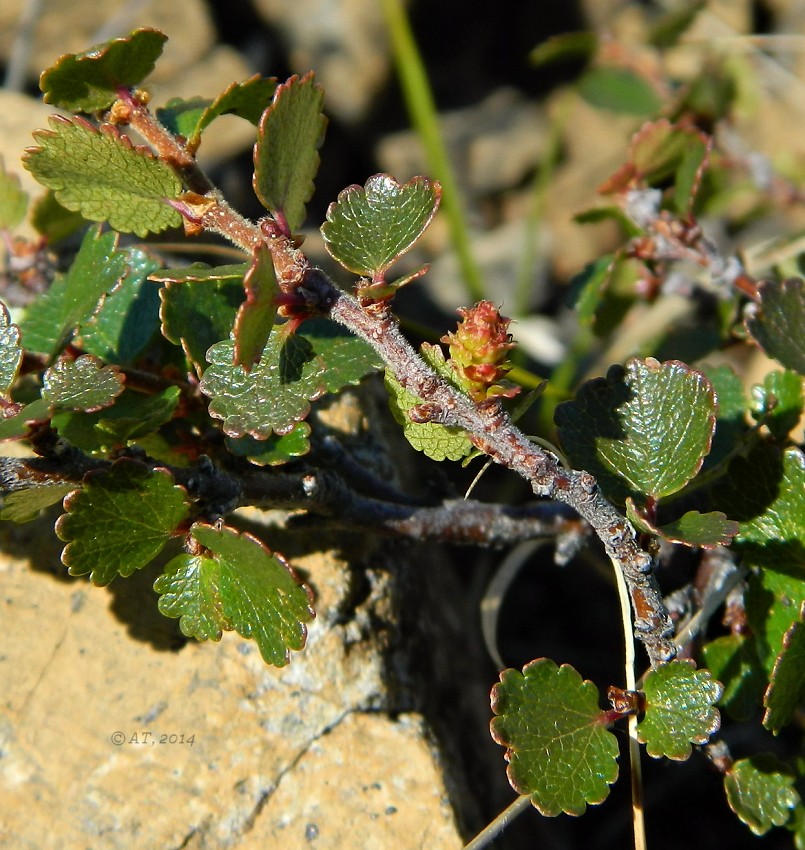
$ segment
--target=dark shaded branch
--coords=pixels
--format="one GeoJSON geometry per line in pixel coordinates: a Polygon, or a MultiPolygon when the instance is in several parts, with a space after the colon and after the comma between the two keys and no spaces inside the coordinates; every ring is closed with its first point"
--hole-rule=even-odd
{"type": "MultiPolygon", "coordinates": [[[[578,521],[573,513],[557,503],[542,502],[515,507],[488,504],[469,500],[448,500],[436,505],[411,504],[407,498],[405,502],[387,501],[365,496],[355,490],[339,475],[329,470],[310,470],[299,473],[256,471],[237,475],[221,471],[206,458],[194,467],[165,467],[196,502],[199,511],[208,519],[215,519],[243,506],[252,506],[263,509],[303,510],[346,530],[449,543],[501,547],[540,537],[555,537],[578,530],[578,521]]],[[[70,447],[56,455],[39,458],[0,458],[0,491],[7,493],[62,483],[80,484],[86,473],[111,467],[111,461],[93,459],[70,447]]]]}

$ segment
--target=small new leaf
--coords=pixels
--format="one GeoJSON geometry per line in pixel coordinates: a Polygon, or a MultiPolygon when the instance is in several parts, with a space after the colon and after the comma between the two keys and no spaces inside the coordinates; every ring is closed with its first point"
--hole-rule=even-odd
{"type": "Polygon", "coordinates": [[[225,114],[231,114],[241,117],[257,126],[277,87],[277,80],[256,75],[243,82],[233,83],[213,101],[197,98],[189,100],[174,99],[168,102],[164,108],[157,111],[157,117],[170,131],[183,136],[187,139],[186,146],[191,153],[196,152],[200,144],[203,131],[218,117],[225,114]]]}
{"type": "Polygon", "coordinates": [[[117,97],[117,88],[137,85],[152,72],[156,61],[161,54],[167,36],[157,30],[144,28],[132,32],[128,37],[116,39],[94,47],[82,53],[65,55],[40,76],[40,88],[44,94],[45,102],[70,111],[97,112],[108,108],[117,97]]]}
{"type": "Polygon", "coordinates": [[[725,775],[724,784],[728,803],[737,816],[757,835],[763,835],[774,826],[781,826],[787,823],[791,815],[791,811],[801,800],[794,786],[795,778],[792,771],[770,754],[763,753],[734,763],[730,772],[725,775]]]}
{"type": "Polygon", "coordinates": [[[240,534],[229,528],[218,529],[198,523],[191,528],[192,535],[209,553],[196,557],[181,556],[170,563],[154,588],[164,595],[159,604],[160,610],[169,616],[181,616],[180,626],[185,634],[200,638],[218,639],[221,630],[233,629],[244,637],[255,640],[265,661],[278,667],[288,664],[290,650],[302,650],[307,636],[306,624],[314,618],[309,589],[297,581],[288,563],[281,555],[271,552],[257,539],[246,533],[240,534]]]}
{"type": "Polygon", "coordinates": [[[106,585],[119,574],[124,577],[145,566],[156,557],[188,514],[184,490],[174,484],[170,476],[162,470],[153,470],[133,461],[120,460],[109,469],[87,475],[82,488],[66,496],[64,507],[67,512],[56,522],[56,533],[67,545],[62,554],[62,560],[72,575],[90,574],[90,579],[97,585],[106,585]]]}
{"type": "Polygon", "coordinates": [[[270,251],[266,245],[258,247],[253,257],[252,263],[243,279],[246,296],[238,311],[233,328],[235,365],[242,366],[248,370],[258,361],[271,333],[277,313],[277,299],[279,288],[270,251]]]}
{"type": "Polygon", "coordinates": [[[99,130],[79,116],[71,120],[56,116],[50,119],[51,129],[35,131],[34,136],[39,146],[27,149],[23,162],[25,166],[42,185],[53,190],[59,202],[68,209],[79,212],[90,221],[105,221],[116,231],[144,236],[182,225],[182,216],[165,201],[179,197],[182,190],[181,183],[172,169],[146,149],[134,147],[130,140],[113,126],[103,124],[99,130]]]}
{"type": "Polygon", "coordinates": [[[720,727],[720,714],[715,706],[723,691],[722,685],[713,679],[709,670],[697,670],[692,662],[675,660],[656,668],[645,677],[644,691],[646,707],[644,719],[639,723],[637,732],[639,740],[646,745],[647,753],[655,759],[664,756],[678,761],[687,760],[692,750],[691,743],[702,744],[720,727]]]}
{"type": "Polygon", "coordinates": [[[377,174],[368,179],[364,187],[354,185],[343,190],[327,212],[327,220],[321,228],[327,250],[333,258],[348,270],[373,280],[382,280],[388,268],[418,240],[432,219],[439,205],[441,190],[439,185],[417,176],[402,186],[387,174],[377,174]]]}
{"type": "Polygon", "coordinates": [[[82,411],[91,413],[112,405],[117,397],[122,393],[124,377],[115,366],[103,366],[102,361],[92,355],[83,355],[74,360],[62,359],[44,373],[42,396],[53,409],[82,411]]]}
{"type": "Polygon", "coordinates": [[[715,426],[716,400],[712,386],[703,374],[678,361],[660,363],[653,358],[628,360],[626,367],[612,366],[604,378],[595,379],[583,385],[574,400],[558,405],[555,417],[563,447],[576,467],[593,472],[605,492],[622,501],[629,494],[639,494],[638,502],[647,497],[658,499],[676,492],[696,475],[709,449],[715,426]]]}
{"type": "Polygon", "coordinates": [[[801,333],[805,323],[805,281],[801,278],[790,278],[783,281],[771,280],[761,282],[758,286],[759,304],[750,306],[751,310],[745,322],[747,330],[769,356],[775,359],[787,368],[805,376],[805,336],[801,333]]]}
{"type": "Polygon", "coordinates": [[[530,795],[532,803],[544,816],[555,816],[563,812],[573,815],[583,815],[587,805],[600,803],[609,795],[609,787],[618,777],[618,745],[616,737],[605,727],[604,715],[598,704],[599,695],[592,682],[583,680],[576,670],[566,664],[559,667],[551,660],[542,658],[528,664],[521,672],[511,669],[503,671],[492,692],[492,710],[497,715],[491,722],[491,733],[496,742],[507,748],[509,782],[518,793],[530,795]]]}
{"type": "Polygon", "coordinates": [[[0,396],[8,398],[9,392],[16,379],[22,358],[22,349],[20,343],[20,331],[17,325],[11,323],[9,313],[4,303],[0,302],[0,396]]]}
{"type": "Polygon", "coordinates": [[[653,523],[637,508],[631,498],[627,498],[626,505],[627,517],[638,530],[654,534],[668,541],[695,548],[713,549],[719,546],[728,546],[741,529],[738,522],[727,519],[726,515],[718,511],[703,513],[696,511],[688,511],[678,519],[660,526],[653,523]]]}
{"type": "Polygon", "coordinates": [[[259,439],[265,439],[273,433],[281,434],[289,432],[297,422],[305,418],[310,410],[310,402],[325,392],[323,365],[313,352],[309,343],[298,335],[288,335],[282,326],[276,326],[272,332],[259,363],[248,372],[242,367],[233,364],[234,346],[233,341],[223,341],[212,346],[206,355],[210,363],[200,384],[200,388],[211,400],[208,410],[212,416],[223,420],[223,430],[228,436],[239,437],[249,434],[259,439]]]}
{"type": "Polygon", "coordinates": [[[272,104],[265,110],[259,124],[258,139],[254,149],[254,189],[261,203],[284,223],[289,234],[297,230],[305,220],[305,205],[313,193],[315,176],[319,166],[318,150],[323,141],[327,122],[322,113],[323,91],[315,82],[312,71],[300,79],[295,75],[276,87],[272,104]]]}

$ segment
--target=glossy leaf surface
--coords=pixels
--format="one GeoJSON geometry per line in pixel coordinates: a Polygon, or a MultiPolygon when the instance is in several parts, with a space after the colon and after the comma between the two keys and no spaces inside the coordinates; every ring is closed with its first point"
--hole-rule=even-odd
{"type": "Polygon", "coordinates": [[[115,366],[103,366],[102,361],[91,355],[83,355],[75,359],[62,359],[44,373],[42,397],[54,408],[64,410],[74,410],[93,412],[112,405],[123,390],[123,376],[115,366]]]}
{"type": "Polygon", "coordinates": [[[205,372],[199,388],[210,397],[209,411],[212,416],[223,420],[223,430],[229,437],[240,437],[248,434],[258,438],[267,438],[273,433],[288,433],[298,421],[306,417],[310,408],[310,401],[322,395],[325,390],[322,361],[315,356],[309,343],[298,335],[288,336],[282,327],[275,327],[264,351],[260,362],[247,373],[243,367],[233,365],[234,344],[230,341],[224,341],[212,346],[207,355],[211,365],[205,372]]]}
{"type": "Polygon", "coordinates": [[[588,804],[599,804],[609,795],[609,787],[618,777],[618,745],[616,737],[605,727],[596,687],[567,665],[558,666],[544,657],[530,663],[521,671],[506,669],[492,691],[492,708],[496,715],[491,724],[492,735],[497,742],[507,748],[508,773],[511,784],[518,793],[529,795],[533,804],[543,815],[555,816],[563,812],[574,815],[583,814],[588,804]]]}
{"type": "Polygon", "coordinates": [[[440,199],[440,187],[421,177],[416,177],[401,186],[388,174],[377,174],[367,180],[364,187],[352,186],[343,190],[327,211],[327,220],[321,229],[327,250],[333,258],[348,270],[371,279],[382,279],[387,269],[420,238],[435,213],[440,199]]]}
{"type": "Polygon", "coordinates": [[[677,361],[661,363],[653,359],[642,360],[632,359],[624,367],[612,366],[605,377],[584,383],[574,400],[557,406],[555,417],[562,443],[574,466],[594,473],[605,491],[621,499],[630,493],[659,499],[680,490],[698,471],[709,449],[715,425],[716,400],[712,387],[704,375],[677,361]]]}
{"type": "Polygon", "coordinates": [[[756,835],[763,835],[774,826],[781,826],[789,820],[792,810],[801,799],[794,787],[794,776],[790,770],[770,754],[760,754],[752,757],[736,761],[724,780],[727,801],[734,812],[756,835]]]}
{"type": "Polygon", "coordinates": [[[288,664],[290,650],[302,650],[307,636],[306,624],[313,619],[310,591],[298,582],[283,556],[271,552],[257,539],[247,533],[239,534],[231,528],[216,529],[209,525],[197,524],[191,528],[192,535],[209,553],[196,556],[182,555],[171,561],[154,587],[162,596],[159,603],[160,610],[168,616],[181,617],[180,626],[185,634],[202,639],[218,639],[222,630],[233,629],[246,638],[254,638],[265,661],[276,666],[288,664]]]}
{"type": "Polygon", "coordinates": [[[686,760],[692,753],[691,743],[704,744],[720,726],[720,714],[715,705],[723,691],[722,685],[713,679],[709,670],[696,670],[694,665],[685,661],[673,661],[653,669],[647,674],[644,685],[645,703],[645,715],[638,727],[638,738],[646,747],[648,754],[656,758],[664,756],[676,760],[686,760]]]}

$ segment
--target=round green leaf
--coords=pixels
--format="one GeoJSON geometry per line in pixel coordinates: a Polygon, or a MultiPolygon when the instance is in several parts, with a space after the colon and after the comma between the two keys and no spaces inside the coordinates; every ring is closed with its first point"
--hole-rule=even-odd
{"type": "Polygon", "coordinates": [[[784,366],[805,375],[805,335],[802,331],[805,326],[805,281],[801,278],[791,278],[784,281],[774,280],[763,281],[758,285],[759,305],[752,305],[745,323],[748,331],[770,357],[774,358],[784,366]]]}
{"type": "Polygon", "coordinates": [[[218,529],[197,523],[191,530],[193,537],[210,552],[210,557],[216,564],[215,570],[204,562],[199,566],[207,568],[206,585],[203,594],[193,590],[193,582],[188,583],[187,570],[183,596],[214,622],[220,623],[222,628],[232,628],[244,637],[255,640],[265,661],[276,666],[283,666],[289,662],[289,650],[301,650],[305,644],[307,633],[306,624],[314,618],[311,606],[312,594],[306,586],[299,584],[286,560],[279,554],[270,552],[258,539],[246,533],[240,534],[229,528],[218,529]],[[214,593],[211,589],[215,582],[219,583],[214,593]]]}
{"type": "Polygon", "coordinates": [[[74,360],[62,359],[44,373],[42,397],[54,408],[64,410],[77,410],[91,413],[112,405],[117,397],[122,393],[124,377],[116,367],[103,365],[102,361],[92,355],[83,355],[74,360]]]}
{"type": "Polygon", "coordinates": [[[297,422],[305,418],[310,410],[309,402],[325,392],[323,363],[313,354],[310,344],[302,337],[288,334],[284,325],[274,328],[258,364],[249,371],[233,364],[234,344],[230,341],[223,341],[211,347],[207,354],[210,365],[206,371],[200,385],[201,390],[212,399],[208,408],[211,415],[222,420],[224,432],[230,437],[240,437],[249,434],[259,439],[268,437],[273,433],[281,434],[289,432],[297,422]]]}
{"type": "Polygon", "coordinates": [[[588,804],[599,804],[609,795],[609,787],[617,778],[618,742],[605,725],[605,716],[599,707],[597,689],[568,665],[557,666],[552,660],[542,658],[530,663],[521,671],[505,670],[492,692],[492,709],[497,716],[491,722],[492,737],[507,750],[508,774],[511,784],[518,793],[530,795],[532,803],[544,816],[555,816],[562,812],[573,815],[583,814],[588,804]]]}
{"type": "Polygon", "coordinates": [[[336,261],[354,273],[374,279],[381,279],[388,268],[417,241],[430,222],[438,207],[441,191],[439,185],[417,176],[402,186],[387,174],[378,174],[368,179],[364,187],[354,185],[343,190],[335,203],[331,204],[321,230],[327,250],[336,261]]]}
{"type": "Polygon", "coordinates": [[[137,85],[152,72],[156,61],[161,54],[167,36],[154,29],[143,28],[133,32],[128,37],[116,39],[94,47],[80,54],[68,54],[61,57],[56,64],[41,75],[40,84],[46,102],[67,110],[91,113],[103,110],[110,106],[117,97],[117,88],[137,85]]]}
{"type": "Polygon", "coordinates": [[[62,560],[72,575],[90,574],[90,579],[97,585],[106,585],[118,574],[124,577],[145,566],[159,553],[189,512],[184,490],[175,484],[169,474],[161,470],[154,470],[130,460],[120,460],[107,470],[87,475],[82,489],[74,491],[66,497],[64,504],[66,512],[56,523],[56,533],[67,545],[62,554],[62,560]]]}
{"type": "Polygon", "coordinates": [[[720,713],[714,706],[723,692],[723,686],[713,679],[709,670],[697,670],[692,662],[677,660],[657,667],[647,674],[644,685],[645,703],[645,716],[638,726],[638,736],[650,756],[657,758],[664,756],[676,760],[685,760],[691,755],[691,743],[703,744],[720,726],[720,713]]]}
{"type": "Polygon", "coordinates": [[[724,782],[728,803],[737,816],[757,835],[763,835],[774,826],[781,826],[788,822],[792,810],[801,800],[794,786],[795,778],[792,771],[770,754],[763,753],[734,763],[730,772],[725,775],[724,782]]]}
{"type": "Polygon", "coordinates": [[[595,474],[604,490],[620,501],[630,494],[638,494],[637,502],[649,497],[658,499],[676,492],[696,475],[709,449],[715,426],[716,399],[712,386],[704,375],[677,361],[661,363],[651,358],[645,360],[631,359],[624,367],[612,366],[605,377],[584,383],[574,400],[558,405],[555,417],[563,446],[574,465],[595,474]]]}
{"type": "Polygon", "coordinates": [[[39,146],[28,149],[23,162],[38,182],[54,191],[59,202],[67,209],[80,212],[89,221],[106,221],[116,231],[144,236],[182,225],[182,216],[165,201],[177,198],[183,189],[173,169],[144,148],[135,148],[128,139],[114,127],[105,124],[100,130],[81,118],[67,119],[55,116],[50,119],[51,130],[40,130],[33,134],[39,146]]]}

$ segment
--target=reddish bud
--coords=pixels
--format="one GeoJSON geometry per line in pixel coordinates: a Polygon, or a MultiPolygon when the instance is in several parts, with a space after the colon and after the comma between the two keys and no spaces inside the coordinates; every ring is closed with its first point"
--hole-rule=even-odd
{"type": "Polygon", "coordinates": [[[448,333],[440,340],[449,346],[450,362],[461,385],[473,399],[480,402],[492,397],[513,397],[520,389],[502,380],[511,367],[506,358],[509,350],[515,346],[507,329],[511,319],[501,316],[496,306],[488,301],[482,301],[470,308],[460,308],[459,312],[462,317],[455,332],[448,333]]]}

